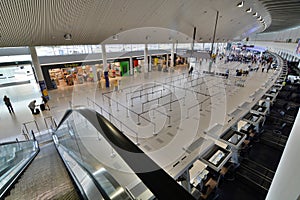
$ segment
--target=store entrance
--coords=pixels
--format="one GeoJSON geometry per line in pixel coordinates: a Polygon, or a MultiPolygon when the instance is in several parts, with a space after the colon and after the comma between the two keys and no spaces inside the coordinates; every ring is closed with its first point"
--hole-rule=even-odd
{"type": "Polygon", "coordinates": [[[100,79],[101,78],[102,70],[102,65],[96,63],[94,71],[92,66],[88,65],[72,67],[62,68],[56,68],[50,69],[48,70],[49,74],[51,80],[52,88],[55,89],[59,87],[65,87],[80,84],[85,84],[94,82],[100,79]]]}

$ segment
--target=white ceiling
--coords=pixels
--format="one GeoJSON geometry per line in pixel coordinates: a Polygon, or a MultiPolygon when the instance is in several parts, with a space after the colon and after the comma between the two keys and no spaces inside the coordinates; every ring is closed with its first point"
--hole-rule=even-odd
{"type": "Polygon", "coordinates": [[[264,6],[257,0],[247,0],[242,9],[235,6],[241,1],[233,0],[117,0],[9,0],[0,0],[0,46],[29,46],[52,45],[85,44],[116,43],[154,43],[175,41],[182,42],[190,42],[193,35],[193,27],[197,27],[196,41],[201,42],[211,42],[215,24],[217,9],[219,12],[219,16],[216,37],[216,41],[225,41],[244,38],[254,32],[259,32],[263,31],[265,27],[256,18],[252,16],[253,12],[258,12],[265,20],[268,27],[271,23],[271,17],[264,6]],[[72,36],[72,40],[66,41],[63,36],[69,32],[72,36]],[[119,39],[118,41],[111,39],[114,34],[118,34],[119,39]],[[245,11],[249,6],[253,9],[252,13],[246,13],[245,11]]]}

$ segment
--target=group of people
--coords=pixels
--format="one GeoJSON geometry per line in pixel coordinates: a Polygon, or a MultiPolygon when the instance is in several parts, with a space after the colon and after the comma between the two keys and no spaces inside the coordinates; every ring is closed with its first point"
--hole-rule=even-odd
{"type": "MultiPolygon", "coordinates": [[[[38,105],[36,105],[36,100],[34,100],[30,102],[28,106],[32,113],[33,114],[35,115],[40,113],[40,110],[37,108],[36,108],[38,105]]],[[[45,96],[41,96],[42,100],[42,104],[39,105],[41,109],[42,111],[46,110],[50,110],[50,106],[48,104],[48,100],[45,96]]]]}
{"type": "MultiPolygon", "coordinates": [[[[14,108],[13,110],[12,104],[9,97],[6,94],[3,99],[4,102],[7,107],[10,114],[14,113],[14,108]]],[[[39,105],[36,105],[36,100],[34,100],[30,102],[28,106],[32,113],[33,114],[38,114],[40,113],[39,109],[35,108],[39,105]]],[[[45,96],[41,96],[42,100],[42,104],[40,104],[40,107],[42,111],[46,110],[50,110],[50,106],[48,104],[48,100],[45,96]]]]}

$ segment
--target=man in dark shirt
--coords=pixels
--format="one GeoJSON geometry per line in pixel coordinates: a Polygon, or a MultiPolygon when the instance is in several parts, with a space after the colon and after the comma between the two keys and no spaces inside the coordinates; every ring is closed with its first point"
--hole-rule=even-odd
{"type": "Polygon", "coordinates": [[[3,100],[9,111],[9,113],[14,113],[14,111],[9,98],[5,95],[3,99],[3,100]]]}

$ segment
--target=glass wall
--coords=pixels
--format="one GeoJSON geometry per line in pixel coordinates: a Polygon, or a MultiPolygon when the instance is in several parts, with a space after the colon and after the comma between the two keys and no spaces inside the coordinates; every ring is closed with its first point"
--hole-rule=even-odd
{"type": "MultiPolygon", "coordinates": [[[[36,47],[37,52],[38,56],[45,56],[66,55],[79,54],[83,54],[102,53],[101,45],[70,45],[68,46],[42,46],[36,47]]],[[[111,52],[125,52],[140,51],[144,51],[145,44],[107,44],[106,46],[106,50],[108,53],[111,52]]],[[[171,42],[168,44],[148,44],[148,49],[151,50],[171,50],[172,46],[171,42]]],[[[211,48],[211,43],[195,43],[194,45],[194,49],[197,50],[202,50],[209,51],[211,48]]],[[[190,43],[176,43],[175,46],[175,50],[179,49],[190,50],[192,44],[190,43]]],[[[221,47],[222,43],[215,43],[215,47],[220,45],[221,47]]]]}

